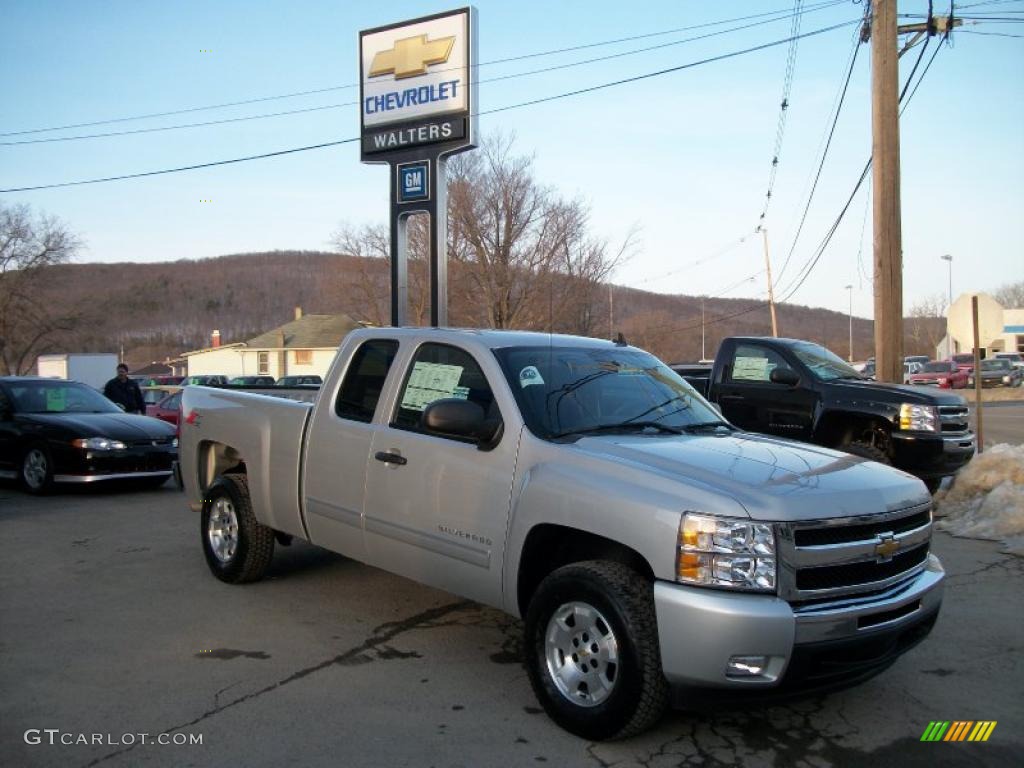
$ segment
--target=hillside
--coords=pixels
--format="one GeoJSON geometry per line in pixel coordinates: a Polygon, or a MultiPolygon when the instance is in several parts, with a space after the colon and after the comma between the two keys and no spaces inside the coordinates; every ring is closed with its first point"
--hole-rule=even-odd
{"type": "MultiPolygon", "coordinates": [[[[387,321],[387,263],[329,253],[278,251],[159,263],[73,264],[54,267],[41,295],[48,305],[74,309],[80,317],[75,329],[52,339],[49,351],[118,351],[123,344],[126,359],[132,367],[206,346],[213,328],[221,331],[223,343],[244,340],[290,320],[297,305],[307,313],[345,313],[377,324],[387,321]]],[[[611,330],[671,361],[695,360],[701,355],[701,298],[658,294],[613,285],[611,330]]],[[[721,337],[739,334],[763,335],[771,332],[768,310],[752,299],[706,299],[706,353],[713,356],[721,337]]],[[[778,306],[780,334],[818,341],[844,357],[847,351],[848,318],[845,313],[796,305],[778,306]]],[[[481,313],[468,287],[460,282],[458,264],[451,265],[450,318],[453,325],[478,325],[481,313]]],[[[590,308],[594,335],[606,335],[609,328],[609,290],[601,289],[590,308]]],[[[871,321],[854,317],[854,353],[861,359],[873,349],[871,321]]],[[[410,291],[414,317],[423,317],[423,265],[412,264],[410,291]]],[[[925,345],[924,333],[920,339],[907,339],[908,354],[925,345]]],[[[928,320],[925,324],[941,329],[942,320],[928,320]]],[[[558,284],[554,284],[551,301],[558,303],[558,284]]],[[[537,321],[539,330],[547,330],[545,322],[537,321]]]]}

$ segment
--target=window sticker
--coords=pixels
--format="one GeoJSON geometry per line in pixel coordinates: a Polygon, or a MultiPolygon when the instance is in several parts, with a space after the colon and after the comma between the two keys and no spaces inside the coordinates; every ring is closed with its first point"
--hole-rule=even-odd
{"type": "Polygon", "coordinates": [[[61,388],[46,388],[46,410],[49,412],[62,412],[66,410],[66,390],[61,388]]]}
{"type": "Polygon", "coordinates": [[[544,381],[539,371],[536,367],[531,365],[522,369],[519,374],[519,381],[521,388],[533,385],[544,385],[544,381]]]}
{"type": "Polygon", "coordinates": [[[410,410],[421,411],[429,404],[439,399],[454,397],[464,369],[462,366],[416,361],[406,387],[401,404],[401,408],[410,410]]]}
{"type": "Polygon", "coordinates": [[[762,356],[754,357],[737,356],[735,359],[732,377],[736,379],[758,381],[768,381],[769,376],[768,365],[768,359],[762,356]]]}
{"type": "Polygon", "coordinates": [[[461,386],[456,386],[452,393],[452,397],[464,400],[467,400],[469,395],[469,388],[461,386]]]}

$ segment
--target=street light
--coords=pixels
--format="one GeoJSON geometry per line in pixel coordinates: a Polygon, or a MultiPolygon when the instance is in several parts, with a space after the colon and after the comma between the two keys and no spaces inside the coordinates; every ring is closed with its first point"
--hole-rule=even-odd
{"type": "Polygon", "coordinates": [[[948,262],[949,266],[949,288],[947,310],[947,357],[952,360],[952,341],[949,318],[953,301],[952,286],[952,263],[953,257],[949,254],[943,254],[940,258],[948,262]]]}
{"type": "Polygon", "coordinates": [[[849,291],[849,362],[853,362],[852,329],[852,284],[849,284],[844,287],[849,291]]]}

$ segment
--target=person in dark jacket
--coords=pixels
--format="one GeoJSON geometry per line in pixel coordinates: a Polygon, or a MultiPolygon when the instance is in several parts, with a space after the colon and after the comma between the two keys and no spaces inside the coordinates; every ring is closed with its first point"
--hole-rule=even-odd
{"type": "Polygon", "coordinates": [[[137,382],[128,378],[128,368],[124,363],[117,365],[117,376],[105,384],[103,394],[113,402],[122,406],[127,413],[145,414],[145,403],[139,386],[137,382]]]}

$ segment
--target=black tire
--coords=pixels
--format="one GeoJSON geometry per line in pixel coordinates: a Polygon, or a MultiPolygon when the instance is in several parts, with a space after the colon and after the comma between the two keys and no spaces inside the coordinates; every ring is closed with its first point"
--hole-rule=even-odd
{"type": "Polygon", "coordinates": [[[854,441],[843,444],[839,449],[845,452],[887,465],[891,465],[891,461],[885,451],[872,444],[858,441],[854,441]]]}
{"type": "Polygon", "coordinates": [[[544,579],[531,599],[525,621],[525,649],[527,671],[536,696],[551,719],[568,731],[589,741],[620,739],[637,734],[655,724],[663,714],[668,700],[668,687],[661,668],[659,643],[652,584],[626,565],[605,561],[585,561],[559,568],[544,579]],[[567,632],[579,631],[581,635],[566,639],[566,652],[562,652],[560,643],[552,643],[553,664],[576,676],[576,664],[587,673],[611,679],[610,690],[601,701],[583,703],[590,690],[583,681],[570,693],[562,693],[549,665],[547,636],[555,615],[572,616],[571,605],[596,609],[597,620],[593,625],[603,637],[596,637],[602,644],[587,645],[590,641],[583,618],[567,632]],[[608,629],[617,646],[617,659],[614,664],[606,663],[605,646],[609,637],[603,630],[608,629]],[[579,656],[569,647],[571,642],[579,652],[579,656]]]}
{"type": "Polygon", "coordinates": [[[45,495],[53,489],[53,461],[50,453],[46,446],[40,443],[33,443],[24,451],[19,469],[19,479],[21,487],[28,492],[35,495],[45,495]]]}
{"type": "Polygon", "coordinates": [[[211,571],[216,578],[227,583],[238,584],[258,581],[265,575],[273,556],[275,538],[273,529],[258,523],[251,506],[246,477],[242,475],[225,475],[218,478],[207,490],[203,505],[200,534],[205,557],[211,571]],[[229,521],[232,514],[235,522],[229,521]],[[214,517],[214,528],[210,527],[214,517]]]}

